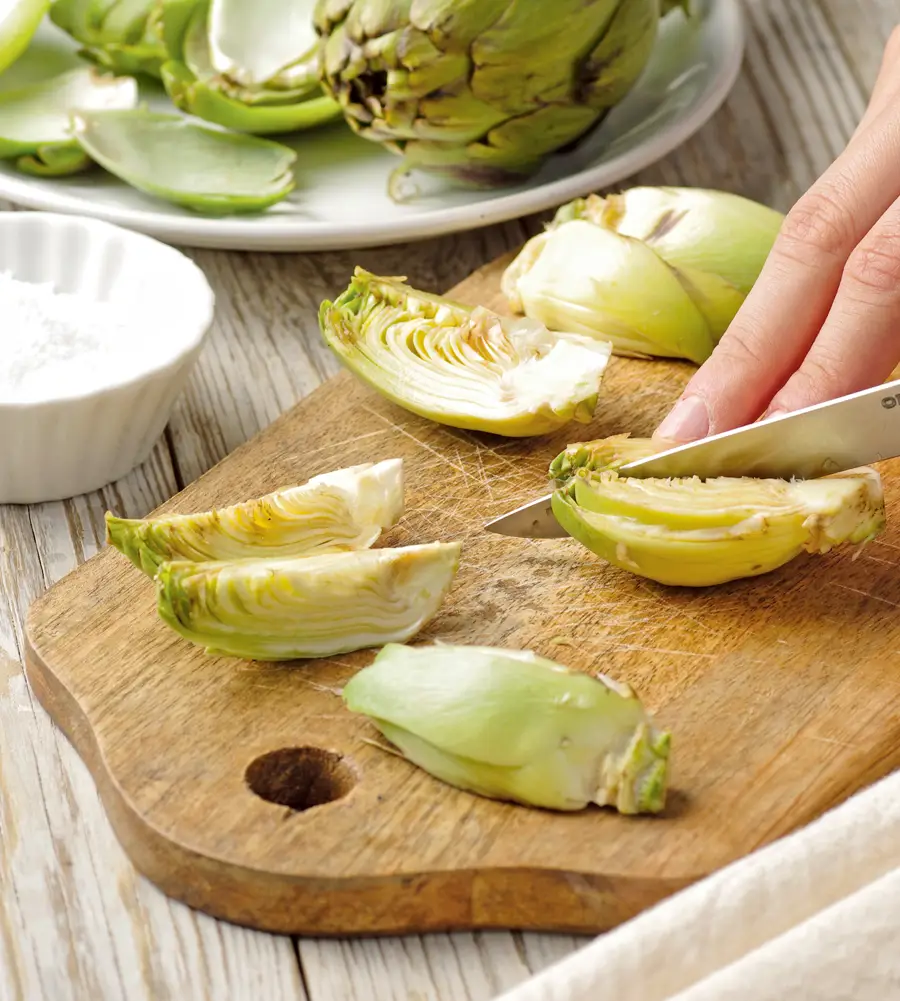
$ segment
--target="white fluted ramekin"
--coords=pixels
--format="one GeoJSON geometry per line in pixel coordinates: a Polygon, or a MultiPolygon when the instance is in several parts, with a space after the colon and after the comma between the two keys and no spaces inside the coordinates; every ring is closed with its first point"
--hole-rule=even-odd
{"type": "MultiPolygon", "coordinates": [[[[214,295],[202,271],[184,255],[159,241],[104,222],[74,216],[45,213],[1,212],[0,217],[0,270],[23,282],[52,283],[57,292],[82,295],[96,300],[125,302],[135,318],[151,316],[170,327],[165,336],[171,348],[161,353],[140,350],[148,327],[136,324],[134,351],[129,355],[128,368],[105,388],[82,392],[74,385],[69,396],[37,402],[0,402],[0,503],[32,503],[67,498],[95,490],[122,477],[146,459],[160,435],[200,353],[214,315],[214,295]]],[[[0,360],[3,364],[3,340],[15,334],[3,328],[3,305],[0,301],[0,360]]]]}

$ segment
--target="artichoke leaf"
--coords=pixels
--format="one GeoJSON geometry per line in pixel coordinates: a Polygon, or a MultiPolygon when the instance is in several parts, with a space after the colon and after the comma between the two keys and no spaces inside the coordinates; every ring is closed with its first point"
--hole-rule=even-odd
{"type": "Polygon", "coordinates": [[[325,657],[411,639],[434,617],[449,590],[459,562],[459,543],[435,543],[394,549],[377,549],[286,559],[256,559],[231,562],[171,562],[161,564],[156,579],[159,616],[178,634],[210,652],[249,659],[274,661],[325,657]]]}
{"type": "Polygon", "coordinates": [[[25,51],[30,43],[50,5],[50,0],[0,0],[0,74],[15,62],[25,51]]]}
{"type": "Polygon", "coordinates": [[[354,676],[342,692],[349,710],[365,715],[409,760],[448,784],[485,796],[556,810],[580,810],[590,803],[613,806],[623,813],[660,812],[665,804],[670,735],[657,729],[632,690],[603,676],[580,673],[526,651],[443,645],[413,648],[393,644],[385,647],[370,666],[354,676]]]}
{"type": "Polygon", "coordinates": [[[137,85],[132,78],[101,75],[95,68],[84,67],[21,88],[0,92],[0,159],[11,159],[21,171],[40,176],[61,176],[77,172],[90,166],[91,161],[72,134],[71,115],[74,110],[130,109],[136,106],[138,99],[137,85]]]}
{"type": "Polygon", "coordinates": [[[131,111],[79,112],[74,117],[74,135],[87,154],[108,171],[139,190],[198,212],[213,215],[259,212],[286,198],[295,186],[292,170],[297,155],[287,147],[268,140],[225,132],[199,125],[175,115],[157,114],[142,108],[131,111]]]}
{"type": "Polygon", "coordinates": [[[574,334],[549,332],[539,324],[498,316],[483,308],[472,309],[406,286],[401,280],[380,278],[358,268],[349,287],[336,301],[321,304],[320,327],[329,346],[356,376],[397,405],[441,424],[513,437],[546,434],[573,420],[585,423],[591,419],[610,352],[609,344],[574,334]]]}
{"type": "Polygon", "coordinates": [[[208,512],[141,519],[125,519],[106,514],[107,541],[151,577],[163,562],[180,561],[198,562],[264,558],[309,556],[366,549],[375,543],[383,531],[395,525],[403,513],[402,459],[357,465],[316,476],[303,485],[271,493],[259,499],[208,512]]]}
{"type": "MultiPolygon", "coordinates": [[[[595,554],[616,567],[668,585],[702,587],[767,573],[785,565],[803,552],[821,555],[844,543],[864,544],[877,536],[885,526],[883,491],[878,473],[868,467],[807,481],[720,477],[704,481],[697,478],[656,479],[626,476],[585,459],[587,451],[603,455],[596,442],[579,457],[575,445],[556,459],[551,467],[561,485],[553,494],[552,511],[566,532],[595,554]]],[[[644,440],[654,452],[664,449],[667,443],[644,440]]]]}

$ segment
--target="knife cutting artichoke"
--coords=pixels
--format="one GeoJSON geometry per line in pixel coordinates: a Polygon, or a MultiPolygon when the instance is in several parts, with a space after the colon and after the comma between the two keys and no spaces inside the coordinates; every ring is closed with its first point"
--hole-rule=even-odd
{"type": "Polygon", "coordinates": [[[660,0],[558,0],[551,6],[540,0],[319,0],[314,20],[324,40],[324,85],[340,104],[351,127],[364,137],[381,143],[404,158],[395,172],[392,193],[399,198],[401,178],[412,169],[434,172],[460,182],[483,187],[513,183],[534,172],[548,155],[578,140],[595,127],[628,92],[650,59],[661,14],[660,0]]]}
{"type": "MultiPolygon", "coordinates": [[[[881,477],[869,467],[808,481],[721,477],[704,481],[697,478],[657,479],[622,476],[613,467],[641,457],[639,440],[625,447],[633,454],[602,441],[581,446],[580,461],[572,463],[580,448],[576,445],[554,461],[550,474],[558,483],[552,499],[553,514],[571,536],[612,565],[664,584],[696,587],[713,585],[774,571],[802,553],[824,554],[841,543],[866,543],[878,535],[886,525],[881,477]],[[623,457],[607,464],[611,451],[623,457]]],[[[647,442],[645,456],[660,450],[660,442],[647,442]]]]}
{"type": "Polygon", "coordinates": [[[412,762],[448,784],[489,797],[562,811],[580,810],[590,803],[613,806],[623,814],[657,813],[665,807],[670,735],[657,729],[632,690],[601,675],[581,674],[529,652],[445,645],[415,648],[388,644],[371,665],[354,676],[344,688],[343,697],[350,710],[368,716],[383,735],[412,762]]]}
{"type": "Polygon", "coordinates": [[[449,590],[459,563],[459,543],[435,543],[394,549],[378,549],[285,559],[254,559],[231,562],[172,562],[160,564],[156,580],[158,611],[163,621],[185,638],[204,647],[208,652],[256,660],[273,661],[325,657],[395,642],[404,642],[418,633],[436,613],[449,590]]]}
{"type": "Polygon", "coordinates": [[[727,328],[761,272],[784,218],[780,213],[734,194],[700,189],[636,187],[614,196],[578,199],[562,207],[546,231],[529,241],[503,275],[503,290],[513,310],[545,323],[549,328],[574,331],[611,341],[615,354],[683,358],[702,364],[727,328]]]}
{"type": "Polygon", "coordinates": [[[364,464],[318,475],[304,484],[237,505],[198,514],[163,516],[145,519],[123,519],[106,512],[107,541],[151,577],[155,575],[162,563],[172,561],[198,562],[324,555],[339,552],[369,549],[384,530],[395,525],[403,513],[402,460],[397,459],[364,464]]]}
{"type": "Polygon", "coordinates": [[[585,423],[591,419],[610,352],[609,344],[574,334],[551,333],[535,321],[504,318],[483,308],[472,309],[411,288],[397,279],[380,278],[357,267],[351,286],[335,301],[322,303],[319,320],[324,338],[343,363],[363,381],[401,407],[442,424],[514,437],[546,434],[573,420],[585,423]]]}

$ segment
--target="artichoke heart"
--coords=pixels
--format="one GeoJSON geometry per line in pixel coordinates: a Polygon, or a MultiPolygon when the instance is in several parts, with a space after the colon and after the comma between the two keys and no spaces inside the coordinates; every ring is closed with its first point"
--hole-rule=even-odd
{"type": "Polygon", "coordinates": [[[674,357],[703,363],[730,324],[759,275],[779,231],[784,216],[770,208],[729,193],[702,189],[638,187],[604,198],[594,195],[563,205],[546,231],[530,240],[507,269],[502,280],[504,294],[515,311],[545,323],[550,329],[565,329],[610,339],[615,353],[643,357],[674,357]]]}
{"type": "Polygon", "coordinates": [[[660,479],[621,476],[613,468],[595,472],[586,465],[574,469],[566,482],[553,493],[552,507],[557,520],[574,539],[614,566],[667,585],[703,587],[774,571],[804,552],[822,555],[843,542],[863,544],[878,535],[886,525],[881,479],[873,469],[864,468],[807,481],[723,477],[703,481],[698,478],[660,479]]]}
{"type": "Polygon", "coordinates": [[[354,466],[316,476],[303,485],[271,493],[259,499],[210,512],[143,519],[122,519],[106,513],[107,541],[148,574],[154,577],[161,563],[173,561],[203,562],[261,558],[312,556],[370,548],[384,530],[395,525],[403,513],[402,461],[398,459],[354,466]]]}
{"type": "Polygon", "coordinates": [[[381,143],[404,159],[394,174],[391,193],[399,198],[399,181],[408,170],[423,170],[465,185],[485,188],[519,182],[536,170],[549,155],[583,138],[626,96],[649,61],[657,36],[661,0],[556,0],[551,10],[546,3],[498,0],[318,0],[314,22],[324,41],[323,82],[328,92],[339,102],[349,125],[364,138],[381,143]]]}
{"type": "Polygon", "coordinates": [[[609,344],[574,334],[549,332],[538,322],[502,317],[480,307],[472,309],[406,286],[400,280],[380,278],[358,268],[348,289],[335,301],[321,304],[320,323],[324,338],[349,370],[371,387],[404,409],[445,425],[515,437],[540,435],[554,431],[573,420],[584,424],[591,419],[610,352],[609,344]]]}
{"type": "Polygon", "coordinates": [[[433,618],[449,590],[459,562],[459,543],[435,543],[394,549],[379,549],[288,559],[261,559],[208,563],[164,562],[157,573],[158,612],[163,621],[185,638],[204,647],[208,653],[229,655],[254,660],[274,661],[325,657],[410,639],[433,618]]]}
{"type": "Polygon", "coordinates": [[[580,810],[590,803],[613,806],[622,814],[659,813],[665,805],[671,735],[657,729],[632,689],[600,675],[582,674],[526,651],[444,645],[414,648],[394,644],[385,647],[370,666],[354,676],[344,689],[343,697],[350,710],[368,716],[381,733],[413,763],[450,785],[491,798],[562,811],[580,810]]]}

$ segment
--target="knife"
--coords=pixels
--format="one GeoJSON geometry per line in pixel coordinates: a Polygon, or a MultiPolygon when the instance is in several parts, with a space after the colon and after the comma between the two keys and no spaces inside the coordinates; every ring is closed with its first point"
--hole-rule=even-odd
{"type": "MultiPolygon", "coordinates": [[[[619,473],[642,477],[685,477],[749,476],[788,479],[809,479],[900,456],[900,379],[862,391],[673,448],[619,467],[619,473]]],[[[497,534],[525,538],[563,538],[567,536],[552,514],[551,493],[486,524],[486,529],[497,534]]]]}

